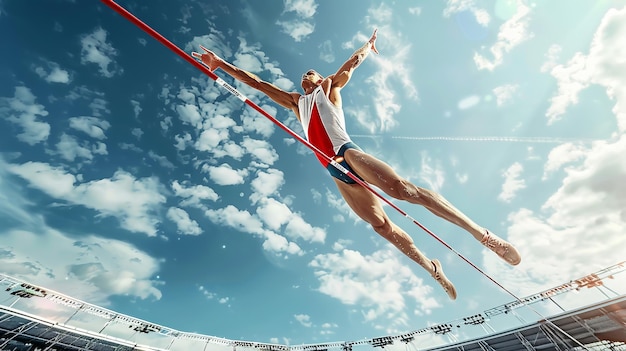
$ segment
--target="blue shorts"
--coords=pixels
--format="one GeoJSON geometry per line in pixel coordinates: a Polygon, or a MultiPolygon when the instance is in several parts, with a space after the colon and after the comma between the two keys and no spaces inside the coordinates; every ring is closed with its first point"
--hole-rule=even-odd
{"type": "MultiPolygon", "coordinates": [[[[346,161],[344,157],[345,151],[349,149],[356,149],[362,152],[362,149],[353,142],[349,142],[343,145],[342,145],[336,156],[333,157],[334,160],[349,171],[352,174],[362,180],[360,176],[353,171],[346,161]]],[[[338,169],[331,164],[328,164],[327,169],[331,176],[347,184],[356,184],[356,181],[349,177],[349,176],[338,169]]]]}

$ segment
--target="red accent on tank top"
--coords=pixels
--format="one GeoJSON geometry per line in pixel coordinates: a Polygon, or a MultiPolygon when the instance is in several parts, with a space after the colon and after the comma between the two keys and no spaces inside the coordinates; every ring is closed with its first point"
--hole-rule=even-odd
{"type": "MultiPolygon", "coordinates": [[[[334,156],[334,150],[330,139],[325,129],[318,111],[316,103],[314,103],[308,128],[308,136],[309,142],[315,146],[326,155],[330,157],[334,156]]],[[[331,162],[329,162],[324,158],[316,153],[316,156],[325,168],[331,162]]]]}

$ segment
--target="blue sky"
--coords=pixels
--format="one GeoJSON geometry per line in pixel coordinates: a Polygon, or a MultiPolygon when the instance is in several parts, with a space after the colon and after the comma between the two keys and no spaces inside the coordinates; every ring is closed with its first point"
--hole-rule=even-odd
{"type": "MultiPolygon", "coordinates": [[[[346,208],[328,175],[308,149],[98,1],[34,1],[0,0],[0,29],[3,51],[0,57],[0,270],[5,273],[129,315],[182,330],[230,338],[290,344],[356,339],[406,331],[476,313],[513,299],[417,227],[390,209],[389,216],[406,230],[427,255],[441,260],[460,297],[453,303],[426,273],[383,240],[346,208]]],[[[398,2],[370,1],[316,2],[312,0],[256,1],[119,1],[123,6],[189,53],[204,44],[226,59],[288,90],[298,90],[299,76],[310,67],[328,76],[378,27],[378,56],[370,55],[343,91],[348,131],[362,148],[392,165],[397,172],[418,185],[438,191],[477,222],[515,244],[523,256],[522,264],[512,269],[462,231],[419,207],[397,204],[519,297],[562,283],[624,260],[626,217],[626,99],[626,12],[623,1],[570,2],[490,1],[465,0],[398,2]]],[[[292,114],[249,88],[232,83],[247,96],[298,133],[302,130],[292,114]]]]}

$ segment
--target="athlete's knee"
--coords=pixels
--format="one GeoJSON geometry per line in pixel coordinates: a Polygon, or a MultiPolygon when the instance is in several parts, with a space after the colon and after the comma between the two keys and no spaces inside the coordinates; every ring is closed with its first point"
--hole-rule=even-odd
{"type": "Polygon", "coordinates": [[[393,231],[392,228],[391,222],[385,217],[380,218],[382,219],[375,221],[377,222],[370,222],[370,224],[376,233],[377,233],[383,237],[388,238],[391,236],[393,231]]]}

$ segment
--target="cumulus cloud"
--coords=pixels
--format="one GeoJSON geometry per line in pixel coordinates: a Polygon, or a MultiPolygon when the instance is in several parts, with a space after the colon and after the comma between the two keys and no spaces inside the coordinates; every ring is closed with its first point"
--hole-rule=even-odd
{"type": "Polygon", "coordinates": [[[310,316],[305,314],[297,314],[293,316],[299,323],[305,327],[311,327],[312,325],[312,323],[310,319],[310,316]]]}
{"type": "Polygon", "coordinates": [[[191,219],[188,213],[184,210],[180,208],[174,207],[170,207],[168,210],[166,215],[168,219],[175,223],[177,226],[179,234],[190,235],[199,235],[203,232],[196,220],[191,219]]]}
{"type": "Polygon", "coordinates": [[[279,231],[284,225],[284,231],[285,235],[294,240],[302,239],[309,242],[324,243],[326,236],[326,231],[321,228],[313,226],[304,220],[300,214],[292,212],[290,208],[283,203],[271,198],[263,198],[259,203],[256,211],[257,215],[270,230],[279,231]]]}
{"type": "Polygon", "coordinates": [[[462,110],[466,110],[471,108],[477,105],[481,100],[480,96],[476,95],[471,95],[460,100],[457,105],[458,109],[462,110]]]}
{"type": "Polygon", "coordinates": [[[209,209],[204,214],[214,223],[228,226],[243,232],[253,234],[264,239],[262,246],[267,251],[275,253],[285,253],[295,255],[302,255],[303,253],[301,249],[296,243],[288,241],[285,237],[271,231],[263,228],[263,223],[255,216],[246,210],[239,210],[234,206],[230,205],[221,209],[209,209]]]}
{"type": "Polygon", "coordinates": [[[39,66],[34,66],[34,72],[47,82],[50,83],[59,83],[66,84],[70,82],[70,77],[69,72],[61,68],[57,63],[50,61],[45,61],[45,67],[39,66]]]}
{"type": "Polygon", "coordinates": [[[243,140],[242,145],[246,150],[250,154],[259,161],[265,164],[269,165],[273,165],[279,158],[278,154],[273,147],[268,141],[262,140],[253,139],[246,136],[243,140]]]}
{"type": "Polygon", "coordinates": [[[508,168],[502,175],[505,178],[502,188],[501,192],[498,196],[498,200],[509,203],[516,195],[518,191],[524,189],[526,186],[525,180],[520,178],[523,171],[523,167],[521,163],[516,162],[508,168]]]}
{"type": "Polygon", "coordinates": [[[0,97],[0,116],[21,127],[24,131],[17,135],[17,139],[30,145],[34,145],[47,140],[50,133],[50,125],[39,120],[39,116],[47,116],[48,114],[43,105],[36,103],[36,98],[29,88],[22,86],[15,87],[14,97],[10,98],[4,97],[0,97]]]}
{"type": "Polygon", "coordinates": [[[293,38],[295,42],[300,42],[314,32],[315,26],[313,23],[306,22],[299,20],[292,20],[290,21],[277,21],[276,24],[280,26],[284,32],[293,38]]]}
{"type": "Polygon", "coordinates": [[[128,243],[113,239],[108,239],[93,235],[85,235],[78,239],[74,239],[63,233],[41,224],[37,231],[12,229],[0,232],[5,252],[0,258],[0,263],[4,273],[54,289],[97,304],[107,304],[112,295],[128,295],[144,299],[160,299],[162,294],[158,287],[159,283],[151,279],[160,268],[160,261],[152,257],[128,243]],[[31,245],[35,241],[39,245],[31,245]]]}
{"type": "Polygon", "coordinates": [[[254,192],[250,197],[251,201],[255,204],[259,199],[264,198],[276,193],[279,189],[284,183],[284,174],[282,171],[275,169],[269,169],[266,171],[259,171],[256,176],[256,178],[251,181],[251,187],[254,192]]]}
{"type": "Polygon", "coordinates": [[[102,28],[100,27],[95,29],[92,33],[82,36],[81,41],[81,63],[84,64],[92,63],[98,65],[100,74],[106,78],[110,78],[123,72],[122,68],[118,66],[114,59],[117,55],[117,51],[107,40],[108,33],[102,28]]]}
{"type": "Polygon", "coordinates": [[[12,164],[8,166],[9,172],[17,175],[28,181],[31,187],[38,189],[53,197],[75,205],[81,205],[96,211],[102,216],[109,216],[117,218],[120,222],[121,227],[132,232],[144,233],[150,236],[155,236],[157,232],[157,226],[160,221],[155,212],[166,199],[161,193],[161,186],[156,178],[147,178],[137,179],[132,175],[123,171],[117,171],[112,177],[80,183],[77,177],[62,168],[52,166],[46,163],[34,162],[28,162],[20,165],[12,164]]]}
{"type": "Polygon", "coordinates": [[[474,61],[478,69],[484,69],[492,71],[503,62],[505,54],[523,42],[532,37],[532,34],[528,30],[531,18],[531,8],[522,0],[516,0],[516,11],[514,15],[500,26],[496,42],[491,47],[489,50],[494,59],[490,60],[481,54],[477,53],[474,54],[474,61]]]}
{"type": "Polygon", "coordinates": [[[295,13],[296,17],[288,20],[279,20],[275,23],[282,28],[282,31],[290,36],[297,42],[302,41],[314,31],[315,25],[310,19],[315,15],[317,6],[314,0],[285,0],[284,5],[285,5],[283,13],[280,17],[284,17],[290,13],[295,13]]]}
{"type": "Polygon", "coordinates": [[[105,131],[111,126],[109,122],[105,120],[94,117],[84,116],[79,117],[73,117],[69,118],[69,124],[70,128],[83,132],[91,137],[95,139],[101,140],[106,139],[105,131]]]}
{"type": "Polygon", "coordinates": [[[505,104],[512,99],[514,95],[517,91],[520,85],[514,84],[507,84],[505,85],[499,86],[493,89],[493,92],[496,97],[497,106],[501,106],[505,104]]]}
{"type": "MultiPolygon", "coordinates": [[[[443,11],[444,17],[449,17],[453,14],[461,12],[468,11],[472,13],[476,20],[476,22],[485,27],[490,23],[491,17],[486,10],[481,8],[476,5],[475,1],[471,0],[448,0],[446,6],[443,11]]],[[[415,13],[417,9],[417,14],[421,13],[419,8],[412,8],[409,9],[410,13],[415,13]]]]}
{"type": "Polygon", "coordinates": [[[319,291],[361,311],[364,317],[368,322],[384,324],[389,323],[382,329],[406,328],[403,324],[407,318],[407,313],[428,314],[440,305],[432,296],[433,288],[427,285],[411,271],[408,266],[403,264],[393,249],[385,249],[377,251],[368,256],[352,250],[344,249],[340,252],[317,255],[309,264],[315,270],[315,274],[320,284],[319,291]]]}
{"type": "Polygon", "coordinates": [[[107,155],[108,153],[105,143],[98,142],[91,144],[86,141],[81,142],[75,137],[63,133],[60,138],[59,142],[55,145],[58,153],[64,160],[72,162],[77,161],[77,159],[82,159],[88,162],[94,159],[94,154],[107,155]]]}
{"type": "MultiPolygon", "coordinates": [[[[377,47],[384,55],[369,54],[367,60],[375,65],[377,71],[365,80],[370,91],[359,92],[371,97],[373,106],[348,106],[344,109],[347,114],[352,115],[357,119],[361,127],[373,133],[377,133],[391,130],[397,126],[397,122],[394,117],[400,112],[402,104],[400,103],[399,96],[404,95],[414,101],[418,101],[418,94],[416,86],[410,78],[410,69],[411,45],[403,34],[394,30],[393,21],[393,12],[387,3],[382,3],[375,7],[368,8],[367,25],[371,28],[377,27],[379,39],[384,35],[384,41],[377,42],[377,47]],[[374,115],[369,111],[374,108],[374,115]]],[[[353,50],[363,45],[369,38],[371,34],[358,32],[350,41],[343,44],[342,48],[353,50]]]]}
{"type": "Polygon", "coordinates": [[[181,198],[180,206],[189,206],[201,208],[204,208],[203,202],[206,200],[213,202],[217,201],[219,199],[219,195],[211,188],[203,185],[192,185],[187,182],[180,183],[180,182],[175,180],[171,183],[171,187],[175,195],[181,198]]]}
{"type": "Polygon", "coordinates": [[[617,118],[618,127],[620,132],[626,131],[626,86],[622,77],[626,77],[626,63],[615,58],[626,57],[626,47],[623,43],[623,39],[626,35],[626,7],[620,10],[610,9],[603,18],[591,42],[588,55],[578,52],[566,64],[554,66],[550,72],[557,81],[558,91],[551,99],[551,104],[546,113],[549,125],[561,119],[568,107],[578,102],[579,93],[592,84],[596,84],[605,88],[609,97],[616,100],[613,110],[617,118]]]}
{"type": "Polygon", "coordinates": [[[225,163],[218,166],[211,166],[205,165],[202,169],[203,171],[208,173],[212,181],[219,185],[233,185],[240,184],[244,183],[245,178],[249,172],[245,169],[239,169],[241,170],[234,169],[228,164],[225,163]]]}

